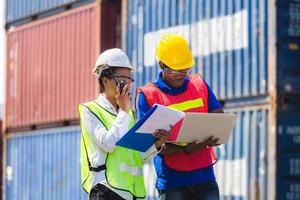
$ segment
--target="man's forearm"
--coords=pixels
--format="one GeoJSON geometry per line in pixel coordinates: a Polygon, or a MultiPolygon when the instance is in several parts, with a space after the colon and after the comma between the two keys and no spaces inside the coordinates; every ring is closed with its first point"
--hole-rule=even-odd
{"type": "Polygon", "coordinates": [[[164,154],[169,154],[182,153],[184,152],[184,148],[185,147],[176,145],[169,143],[164,143],[162,146],[161,152],[159,153],[164,154]]]}

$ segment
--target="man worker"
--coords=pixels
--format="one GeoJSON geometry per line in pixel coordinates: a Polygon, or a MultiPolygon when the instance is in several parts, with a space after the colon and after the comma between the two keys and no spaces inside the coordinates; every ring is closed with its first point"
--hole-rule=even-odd
{"type": "MultiPolygon", "coordinates": [[[[194,59],[187,42],[182,36],[175,34],[166,34],[160,40],[156,50],[156,54],[161,71],[158,76],[157,80],[138,89],[137,103],[137,107],[139,118],[142,118],[145,114],[155,103],[174,108],[185,112],[214,113],[223,113],[222,105],[217,100],[213,92],[200,75],[189,75],[189,71],[194,65],[194,59]]],[[[213,167],[217,159],[213,146],[217,146],[218,138],[209,137],[206,141],[195,141],[184,146],[174,143],[164,143],[161,152],[155,156],[154,163],[157,175],[156,186],[161,200],[193,200],[215,200],[219,199],[219,191],[213,167]]]]}
{"type": "Polygon", "coordinates": [[[134,119],[133,114],[130,108],[130,95],[131,85],[134,80],[131,77],[131,72],[134,68],[131,65],[127,56],[121,49],[113,48],[105,51],[98,57],[94,67],[93,72],[98,78],[100,89],[100,93],[97,99],[79,105],[78,110],[80,118],[82,132],[81,139],[81,166],[82,184],[85,191],[89,193],[89,200],[101,200],[106,199],[113,200],[145,198],[146,194],[142,172],[143,160],[148,159],[160,149],[163,142],[169,138],[169,132],[159,130],[152,134],[159,140],[145,153],[143,157],[136,151],[122,147],[116,146],[116,144],[127,132],[134,123],[134,119]]]}

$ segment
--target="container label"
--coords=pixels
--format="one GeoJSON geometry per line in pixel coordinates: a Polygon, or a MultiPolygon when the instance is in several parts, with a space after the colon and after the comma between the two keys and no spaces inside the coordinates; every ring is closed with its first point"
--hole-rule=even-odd
{"type": "Polygon", "coordinates": [[[298,182],[294,182],[294,181],[292,182],[282,182],[279,184],[281,189],[277,191],[279,192],[279,198],[277,199],[294,200],[299,200],[300,198],[300,181],[298,182]]]}
{"type": "Polygon", "coordinates": [[[294,112],[281,112],[280,114],[279,112],[278,125],[278,148],[279,152],[285,152],[296,149],[300,151],[300,123],[299,125],[300,114],[298,114],[294,112]]]}
{"type": "Polygon", "coordinates": [[[279,155],[279,173],[281,177],[288,178],[292,178],[295,176],[299,176],[300,178],[300,153],[298,154],[283,154],[279,155]]]}
{"type": "Polygon", "coordinates": [[[300,37],[300,3],[290,3],[288,7],[288,13],[289,18],[288,29],[288,36],[295,37],[300,37]]]}

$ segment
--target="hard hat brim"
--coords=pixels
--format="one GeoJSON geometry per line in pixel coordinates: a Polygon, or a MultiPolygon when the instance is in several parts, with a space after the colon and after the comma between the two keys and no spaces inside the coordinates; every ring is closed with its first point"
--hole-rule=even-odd
{"type": "Polygon", "coordinates": [[[183,65],[172,66],[168,66],[172,69],[175,70],[183,70],[192,68],[195,64],[194,59],[190,61],[190,62],[183,65]]]}
{"type": "MultiPolygon", "coordinates": [[[[111,68],[126,68],[131,70],[131,72],[135,72],[136,70],[136,68],[132,66],[108,66],[111,68]]],[[[92,71],[92,73],[98,77],[100,77],[101,72],[105,69],[102,69],[98,74],[98,71],[99,65],[95,65],[92,71]]]]}
{"type": "Polygon", "coordinates": [[[171,69],[176,71],[177,70],[183,70],[192,68],[195,64],[194,58],[188,63],[186,63],[182,65],[178,65],[174,66],[168,65],[169,64],[162,61],[157,58],[157,60],[161,62],[171,69]]]}

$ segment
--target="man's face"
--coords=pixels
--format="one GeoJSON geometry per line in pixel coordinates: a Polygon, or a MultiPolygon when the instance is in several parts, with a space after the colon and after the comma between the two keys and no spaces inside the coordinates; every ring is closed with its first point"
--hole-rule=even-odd
{"type": "Polygon", "coordinates": [[[172,70],[172,69],[168,67],[164,64],[160,62],[160,66],[163,71],[163,78],[166,83],[170,86],[174,88],[177,88],[182,86],[187,75],[189,71],[189,69],[181,70],[172,70]]]}

